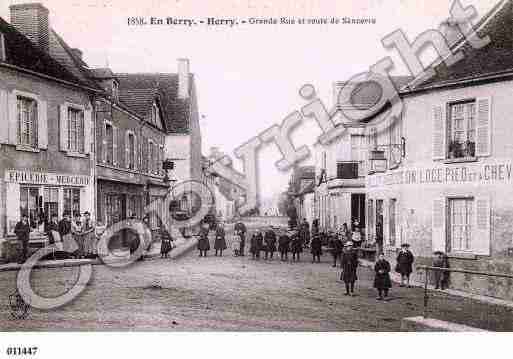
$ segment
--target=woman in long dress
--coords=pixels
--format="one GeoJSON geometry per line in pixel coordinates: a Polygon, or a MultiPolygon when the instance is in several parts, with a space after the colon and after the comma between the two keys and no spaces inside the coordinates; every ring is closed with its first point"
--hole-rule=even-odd
{"type": "Polygon", "coordinates": [[[217,228],[215,232],[215,243],[214,241],[215,256],[217,256],[219,250],[219,255],[222,256],[223,250],[227,249],[224,226],[222,223],[217,223],[217,228]]]}

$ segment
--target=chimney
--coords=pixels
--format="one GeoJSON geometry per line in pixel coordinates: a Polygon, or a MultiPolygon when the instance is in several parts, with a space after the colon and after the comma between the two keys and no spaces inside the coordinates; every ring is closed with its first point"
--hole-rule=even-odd
{"type": "Polygon", "coordinates": [[[72,48],[71,50],[75,56],[82,60],[83,53],[80,49],[76,48],[72,48]]]}
{"type": "Polygon", "coordinates": [[[463,36],[459,29],[458,25],[459,23],[457,19],[451,18],[442,22],[439,27],[438,31],[443,35],[446,40],[447,44],[451,47],[457,42],[463,38],[463,36]]]}
{"type": "Polygon", "coordinates": [[[187,99],[189,96],[190,79],[189,74],[189,60],[184,58],[180,58],[182,59],[178,59],[178,97],[181,99],[187,99]]]}
{"type": "Polygon", "coordinates": [[[48,52],[49,50],[49,10],[39,3],[29,3],[25,4],[10,5],[10,10],[11,24],[20,32],[28,38],[43,51],[48,52]]]}

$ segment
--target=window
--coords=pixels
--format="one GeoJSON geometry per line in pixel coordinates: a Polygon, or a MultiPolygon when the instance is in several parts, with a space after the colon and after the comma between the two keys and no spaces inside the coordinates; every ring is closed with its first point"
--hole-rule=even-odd
{"type": "Polygon", "coordinates": [[[473,198],[456,198],[454,199],[449,199],[449,222],[450,250],[454,252],[463,251],[471,251],[472,233],[472,229],[473,207],[474,203],[473,198]]]}
{"type": "Polygon", "coordinates": [[[150,161],[149,167],[149,171],[150,173],[154,173],[155,171],[155,155],[156,155],[155,151],[155,147],[154,143],[150,141],[149,144],[149,163],[150,161]]]}
{"type": "Polygon", "coordinates": [[[351,161],[357,162],[357,177],[360,176],[362,177],[365,176],[365,163],[367,151],[367,147],[365,141],[365,137],[360,135],[351,135],[350,139],[351,143],[351,161]]]}
{"type": "Polygon", "coordinates": [[[141,218],[142,210],[142,196],[133,195],[128,197],[128,215],[131,216],[135,214],[137,218],[141,218]]]}
{"type": "Polygon", "coordinates": [[[154,102],[152,106],[151,115],[151,120],[152,124],[157,125],[159,121],[160,115],[159,117],[159,112],[158,105],[154,102]]]}
{"type": "Polygon", "coordinates": [[[128,135],[128,168],[130,169],[134,169],[135,167],[135,157],[136,159],[135,152],[135,139],[134,134],[130,133],[128,135]]]}
{"type": "Polygon", "coordinates": [[[68,150],[73,152],[80,153],[84,153],[84,115],[83,111],[72,107],[68,107],[68,150]]]}
{"type": "Polygon", "coordinates": [[[21,96],[17,96],[17,106],[18,138],[18,144],[24,146],[35,148],[37,147],[38,130],[37,125],[38,121],[37,114],[37,102],[33,99],[21,96]]]}
{"type": "Polygon", "coordinates": [[[396,244],[396,206],[397,200],[395,199],[390,199],[389,206],[389,245],[391,246],[395,246],[396,244]]]}
{"type": "Polygon", "coordinates": [[[35,187],[26,187],[22,186],[20,189],[20,214],[28,216],[29,223],[31,228],[37,228],[40,219],[39,214],[40,214],[39,205],[39,188],[35,187]]]}
{"type": "Polygon", "coordinates": [[[371,239],[371,237],[374,233],[374,218],[375,220],[374,213],[374,207],[373,200],[371,199],[369,199],[368,204],[368,210],[367,214],[368,220],[368,226],[369,230],[368,232],[369,238],[367,239],[371,239]]]}
{"type": "Polygon", "coordinates": [[[51,218],[53,214],[59,215],[58,210],[58,188],[46,187],[44,189],[44,208],[45,218],[47,222],[50,222],[51,218]]]}
{"type": "Polygon", "coordinates": [[[77,212],[80,212],[80,189],[76,188],[65,188],[63,194],[64,192],[64,212],[68,212],[72,215],[77,212]]]}
{"type": "Polygon", "coordinates": [[[451,104],[449,109],[450,116],[450,120],[448,124],[449,130],[448,152],[450,158],[475,157],[476,109],[475,101],[459,103],[451,104]]]}
{"type": "Polygon", "coordinates": [[[105,160],[107,164],[112,165],[113,163],[114,140],[114,133],[112,125],[111,125],[107,123],[105,125],[105,137],[106,135],[105,141],[106,145],[105,152],[105,160]]]}
{"type": "Polygon", "coordinates": [[[338,162],[337,165],[337,178],[340,179],[354,179],[358,178],[358,173],[359,163],[355,162],[338,162]]]}

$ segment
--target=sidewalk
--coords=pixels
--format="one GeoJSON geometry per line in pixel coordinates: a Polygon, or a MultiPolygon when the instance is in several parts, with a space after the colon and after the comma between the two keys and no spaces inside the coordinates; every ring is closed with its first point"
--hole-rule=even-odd
{"type": "MultiPolygon", "coordinates": [[[[513,309],[513,301],[509,301],[501,299],[480,295],[475,294],[463,291],[452,289],[446,289],[442,291],[436,288],[432,285],[428,283],[428,289],[434,291],[438,291],[452,295],[471,299],[485,303],[489,304],[502,306],[507,307],[513,309]]],[[[362,259],[359,259],[360,263],[363,267],[371,268],[373,270],[374,266],[374,262],[362,259]]],[[[390,272],[390,276],[393,282],[399,283],[401,282],[401,278],[399,274],[390,272]]],[[[424,287],[424,283],[412,280],[410,280],[410,285],[418,287],[424,287]]]]}
{"type": "MultiPolygon", "coordinates": [[[[52,268],[71,267],[85,265],[89,264],[94,265],[104,265],[103,261],[100,259],[66,259],[64,260],[55,260],[41,261],[36,264],[34,268],[52,268]]],[[[170,252],[168,258],[172,259],[176,259],[185,254],[196,246],[198,240],[195,236],[188,239],[176,242],[177,247],[170,252]]],[[[144,255],[145,260],[151,260],[160,258],[160,242],[154,244],[150,250],[150,252],[144,255]]],[[[17,271],[21,268],[22,264],[16,263],[8,263],[0,265],[0,272],[9,271],[17,271]]]]}

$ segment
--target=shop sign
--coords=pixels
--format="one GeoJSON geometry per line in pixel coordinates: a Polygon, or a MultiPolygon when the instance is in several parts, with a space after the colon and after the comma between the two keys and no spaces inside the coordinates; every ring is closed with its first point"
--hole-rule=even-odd
{"type": "Polygon", "coordinates": [[[25,184],[45,185],[68,186],[88,186],[90,182],[90,177],[82,175],[62,174],[39,172],[35,172],[15,170],[7,170],[4,178],[6,182],[25,184]]]}
{"type": "Polygon", "coordinates": [[[479,184],[484,184],[500,182],[508,183],[507,182],[513,181],[513,166],[511,162],[499,162],[495,163],[485,163],[469,165],[462,165],[452,164],[444,166],[429,167],[423,168],[407,168],[390,171],[384,174],[372,175],[367,176],[366,181],[366,187],[377,187],[397,185],[445,184],[466,184],[470,183],[479,184]]]}

